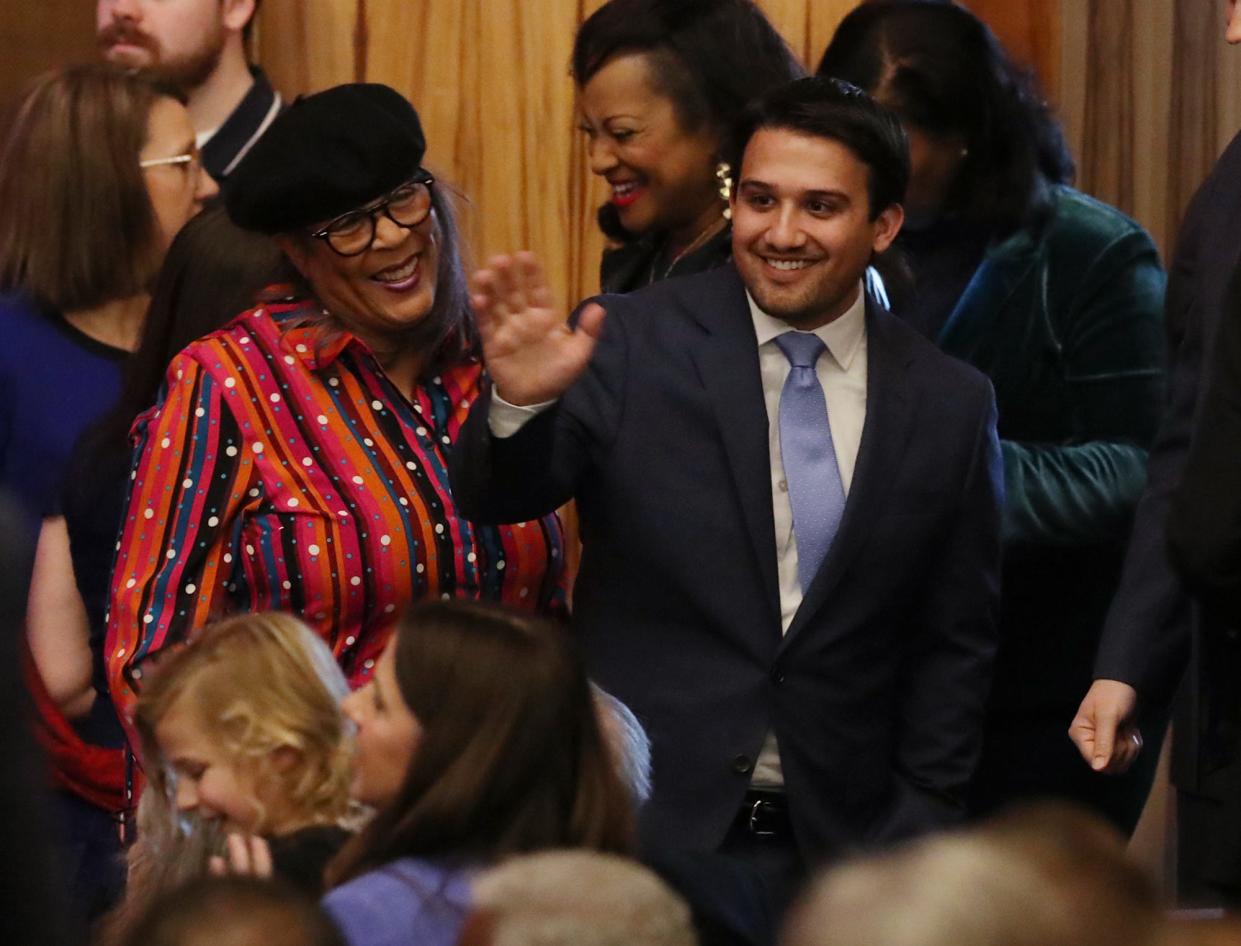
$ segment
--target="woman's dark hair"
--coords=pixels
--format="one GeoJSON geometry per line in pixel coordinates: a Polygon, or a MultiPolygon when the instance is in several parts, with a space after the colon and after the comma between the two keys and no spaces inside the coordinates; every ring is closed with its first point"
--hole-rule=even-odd
{"type": "MultiPolygon", "coordinates": [[[[721,158],[736,167],[738,158],[724,147],[733,123],[750,100],[805,73],[790,48],[752,0],[609,0],[581,24],[574,42],[571,71],[578,88],[584,87],[609,60],[625,54],[646,54],[656,89],[672,101],[682,129],[693,133],[707,125],[721,138],[721,158]]],[[[600,225],[611,237],[624,235],[610,203],[600,210],[600,225]]]]}
{"type": "Polygon", "coordinates": [[[867,166],[869,219],[874,220],[885,208],[903,201],[910,174],[909,150],[900,122],[894,114],[881,106],[859,88],[843,81],[818,77],[809,77],[794,81],[769,92],[750,106],[736,126],[735,149],[741,154],[754,134],[763,129],[779,129],[836,141],[848,148],[867,166]]]}
{"type": "Polygon", "coordinates": [[[480,354],[480,344],[470,302],[460,238],[453,200],[459,196],[456,190],[438,180],[430,189],[434,217],[439,236],[437,275],[434,301],[426,317],[419,322],[419,330],[426,333],[415,341],[431,354],[424,366],[423,377],[432,377],[443,369],[480,354]]]}
{"type": "Polygon", "coordinates": [[[239,228],[230,221],[222,205],[212,205],[190,219],[173,240],[157,277],[139,345],[128,366],[120,400],[92,435],[109,448],[125,444],[132,419],[155,402],[167,368],[173,357],[192,341],[215,330],[262,299],[263,289],[291,282],[296,274],[271,239],[239,228]]]}
{"type": "Polygon", "coordinates": [[[398,692],[420,725],[420,738],[397,795],[344,849],[326,872],[331,887],[404,856],[493,861],[505,855],[557,847],[581,847],[626,854],[632,845],[632,802],[621,782],[598,722],[586,674],[567,629],[543,620],[485,604],[461,601],[436,601],[415,606],[403,617],[392,643],[398,692]]]}
{"type": "Polygon", "coordinates": [[[0,290],[21,290],[42,305],[63,312],[92,307],[145,292],[160,264],[163,248],[139,159],[147,140],[149,115],[161,97],[184,102],[183,95],[150,79],[107,64],[91,64],[54,71],[36,78],[20,97],[0,136],[0,290]]]}
{"type": "Polygon", "coordinates": [[[841,23],[818,65],[818,75],[836,77],[860,86],[911,125],[929,134],[962,136],[967,152],[946,206],[962,218],[983,225],[999,238],[1025,226],[1038,226],[1051,207],[1050,183],[1069,183],[1075,172],[1062,132],[1029,71],[1016,66],[984,22],[957,5],[930,0],[873,0],[854,9],[841,23]]]}

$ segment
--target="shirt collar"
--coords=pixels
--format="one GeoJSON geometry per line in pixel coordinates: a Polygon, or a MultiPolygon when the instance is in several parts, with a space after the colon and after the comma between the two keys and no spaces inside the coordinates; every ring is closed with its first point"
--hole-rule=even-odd
{"type": "Polygon", "coordinates": [[[254,82],[233,111],[205,142],[200,142],[204,166],[217,179],[228,176],[283,108],[283,100],[270,84],[263,72],[256,67],[250,67],[254,82]]]}
{"type": "MultiPolygon", "coordinates": [[[[334,321],[324,309],[308,310],[306,304],[286,312],[273,315],[280,332],[280,345],[288,355],[298,360],[310,370],[319,371],[330,367],[351,347],[372,360],[375,356],[366,342],[334,321]]],[[[444,345],[457,344],[457,336],[451,335],[445,340],[444,345]]],[[[479,361],[476,357],[467,354],[466,361],[479,361]]]]}
{"type": "Polygon", "coordinates": [[[267,308],[280,333],[280,346],[286,353],[299,361],[310,370],[320,370],[331,366],[347,348],[354,344],[363,345],[351,332],[341,328],[320,309],[312,308],[313,304],[306,301],[300,302],[282,311],[271,311],[272,307],[267,308]]]}
{"type": "MultiPolygon", "coordinates": [[[[859,283],[859,291],[855,301],[840,317],[812,331],[822,340],[841,369],[848,371],[860,347],[865,335],[865,288],[859,283]]],[[[787,323],[764,312],[759,306],[747,289],[746,294],[759,346],[772,342],[780,335],[795,329],[787,323]]]]}

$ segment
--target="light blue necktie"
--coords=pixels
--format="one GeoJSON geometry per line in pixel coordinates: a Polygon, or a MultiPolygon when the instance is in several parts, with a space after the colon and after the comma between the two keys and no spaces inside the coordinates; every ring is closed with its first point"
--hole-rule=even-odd
{"type": "Polygon", "coordinates": [[[776,342],[792,365],[781,394],[779,406],[779,422],[781,454],[792,510],[794,532],[798,553],[798,577],[804,594],[824,559],[835,535],[845,506],[845,494],[837,462],[824,393],[815,370],[815,364],[826,348],[823,340],[813,333],[789,332],[776,338],[776,342]]]}

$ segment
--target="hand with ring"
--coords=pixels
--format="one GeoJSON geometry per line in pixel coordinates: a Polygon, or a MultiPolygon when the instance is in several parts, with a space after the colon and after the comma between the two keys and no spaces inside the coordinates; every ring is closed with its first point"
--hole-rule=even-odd
{"type": "Polygon", "coordinates": [[[1082,702],[1069,728],[1068,734],[1086,762],[1094,771],[1105,774],[1122,774],[1129,769],[1142,751],[1143,740],[1136,724],[1137,706],[1137,692],[1131,685],[1116,680],[1096,679],[1082,702]]]}

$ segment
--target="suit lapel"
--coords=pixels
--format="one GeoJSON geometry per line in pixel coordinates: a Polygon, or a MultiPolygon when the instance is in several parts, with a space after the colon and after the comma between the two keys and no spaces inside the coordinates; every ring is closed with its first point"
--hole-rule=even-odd
{"type": "Polygon", "coordinates": [[[867,380],[866,417],[849,494],[839,528],[822,566],[808,589],[781,646],[782,651],[824,605],[867,538],[869,526],[883,507],[910,436],[913,410],[906,369],[913,357],[907,342],[895,330],[895,318],[867,298],[867,380]]]}
{"type": "Polygon", "coordinates": [[[715,413],[718,429],[725,448],[736,493],[774,621],[779,622],[779,600],[772,501],[768,423],[759,368],[757,342],[742,282],[731,265],[713,272],[718,278],[697,281],[702,293],[688,302],[688,309],[707,333],[690,351],[715,413]]]}
{"type": "Polygon", "coordinates": [[[988,251],[961,296],[936,340],[940,348],[959,357],[968,354],[978,339],[994,326],[996,313],[1002,311],[1005,304],[1022,279],[1037,259],[1037,245],[1028,232],[1023,230],[988,251]]]}

